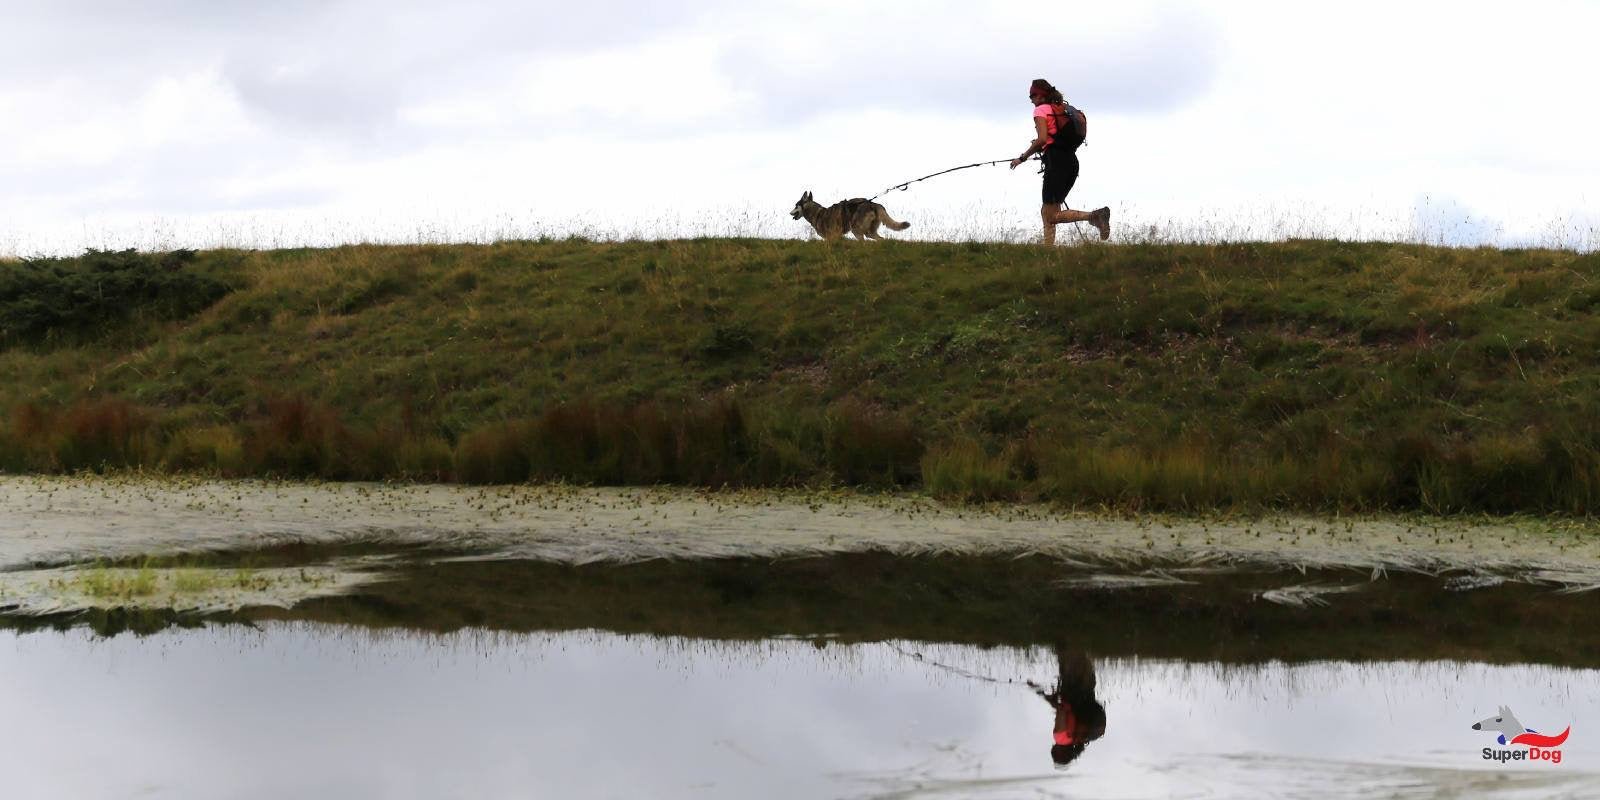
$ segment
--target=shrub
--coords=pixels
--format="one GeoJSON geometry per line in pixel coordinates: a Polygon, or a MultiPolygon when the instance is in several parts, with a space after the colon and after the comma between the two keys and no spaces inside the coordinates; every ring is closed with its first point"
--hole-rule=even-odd
{"type": "Polygon", "coordinates": [[[81,257],[32,259],[12,264],[0,263],[0,347],[47,342],[63,337],[102,334],[108,327],[139,315],[159,320],[181,319],[207,308],[231,290],[224,282],[189,268],[195,257],[194,251],[182,250],[164,254],[144,254],[131,250],[114,252],[91,250],[81,257]]]}

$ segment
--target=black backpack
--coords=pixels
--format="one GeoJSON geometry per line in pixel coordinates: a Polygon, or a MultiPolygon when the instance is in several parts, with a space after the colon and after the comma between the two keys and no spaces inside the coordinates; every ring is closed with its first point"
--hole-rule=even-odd
{"type": "Polygon", "coordinates": [[[1053,113],[1056,123],[1055,145],[1075,149],[1086,143],[1087,121],[1084,112],[1068,103],[1062,102],[1062,111],[1053,113]]]}

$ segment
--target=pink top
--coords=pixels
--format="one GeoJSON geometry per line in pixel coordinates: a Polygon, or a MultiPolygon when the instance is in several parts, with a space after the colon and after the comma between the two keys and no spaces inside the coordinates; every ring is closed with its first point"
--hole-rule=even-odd
{"type": "Polygon", "coordinates": [[[1063,701],[1058,704],[1053,736],[1054,742],[1059,745],[1069,745],[1074,743],[1076,736],[1076,727],[1077,723],[1076,716],[1070,704],[1063,701]]]}
{"type": "Polygon", "coordinates": [[[1046,131],[1047,133],[1045,147],[1052,145],[1057,131],[1057,121],[1055,109],[1049,104],[1040,104],[1033,109],[1033,118],[1044,118],[1046,121],[1046,131]]]}

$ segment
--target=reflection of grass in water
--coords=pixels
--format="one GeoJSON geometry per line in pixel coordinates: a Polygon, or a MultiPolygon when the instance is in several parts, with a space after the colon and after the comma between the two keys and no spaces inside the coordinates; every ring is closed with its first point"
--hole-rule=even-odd
{"type": "Polygon", "coordinates": [[[1150,563],[1142,568],[1170,568],[1186,582],[1109,590],[1068,581],[1075,577],[1137,577],[1141,566],[1081,566],[1044,556],[902,556],[882,552],[834,556],[652,561],[621,565],[565,565],[534,561],[450,562],[403,566],[387,581],[371,584],[353,594],[313,598],[290,609],[255,608],[245,618],[313,620],[348,625],[443,632],[467,628],[509,631],[604,630],[618,633],[734,640],[788,636],[832,643],[899,640],[1023,646],[1064,642],[1098,655],[1133,655],[1206,661],[1436,659],[1600,665],[1600,645],[1571,634],[1594,627],[1597,612],[1591,605],[1529,585],[1511,583],[1469,592],[1446,592],[1441,578],[1397,572],[1373,582],[1368,573],[1348,570],[1177,572],[1187,565],[1150,563]],[[1303,592],[1307,584],[1359,585],[1360,589],[1327,596],[1328,606],[1278,604],[1262,597],[1266,592],[1303,592]],[[1507,612],[1524,621],[1513,640],[1493,636],[1507,612]]]}
{"type": "MultiPolygon", "coordinates": [[[[339,579],[319,566],[282,564],[297,550],[286,550],[245,567],[237,561],[254,555],[214,554],[123,564],[122,573],[135,577],[148,568],[158,582],[155,596],[136,602],[112,600],[40,617],[0,614],[0,630],[86,623],[99,632],[148,631],[206,620],[310,620],[377,629],[535,631],[589,630],[719,640],[756,640],[774,636],[810,638],[817,643],[900,640],[1025,646],[1066,642],[1095,654],[1231,662],[1343,659],[1517,661],[1592,666],[1600,663],[1600,645],[1571,633],[1595,627],[1594,606],[1512,578],[1470,591],[1449,591],[1450,577],[1396,570],[1382,577],[1349,570],[1183,571],[1184,562],[1080,564],[1040,555],[902,556],[884,552],[774,559],[764,557],[581,565],[525,561],[436,561],[387,564],[387,580],[366,584],[351,593],[317,596],[293,590],[339,579]],[[237,594],[217,604],[181,590],[230,592],[263,587],[299,599],[287,609],[237,594]],[[1301,594],[1318,585],[1360,586],[1309,604],[1279,604],[1268,594],[1301,594]],[[1168,571],[1183,581],[1116,590],[1102,588],[1116,583],[1129,587],[1168,571]],[[1494,636],[1508,612],[1523,621],[1514,639],[1494,636]]],[[[338,563],[336,557],[317,549],[318,561],[338,563]]]]}

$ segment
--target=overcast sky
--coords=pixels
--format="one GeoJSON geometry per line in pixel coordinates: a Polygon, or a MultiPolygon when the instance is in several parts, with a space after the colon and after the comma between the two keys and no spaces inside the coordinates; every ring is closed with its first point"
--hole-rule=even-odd
{"type": "MultiPolygon", "coordinates": [[[[1202,238],[1336,235],[1596,246],[1599,106],[1592,101],[1600,2],[1118,2],[742,2],[313,0],[0,1],[5,33],[0,62],[0,253],[28,254],[93,246],[268,245],[361,240],[483,239],[585,230],[599,235],[806,235],[786,214],[803,189],[830,203],[963,163],[1016,156],[1032,137],[1027,82],[1045,76],[1090,116],[1090,134],[1072,207],[1112,206],[1120,233],[1202,238]]],[[[880,198],[919,238],[1007,238],[1033,232],[1039,177],[997,165],[953,173],[880,198]]]]}

